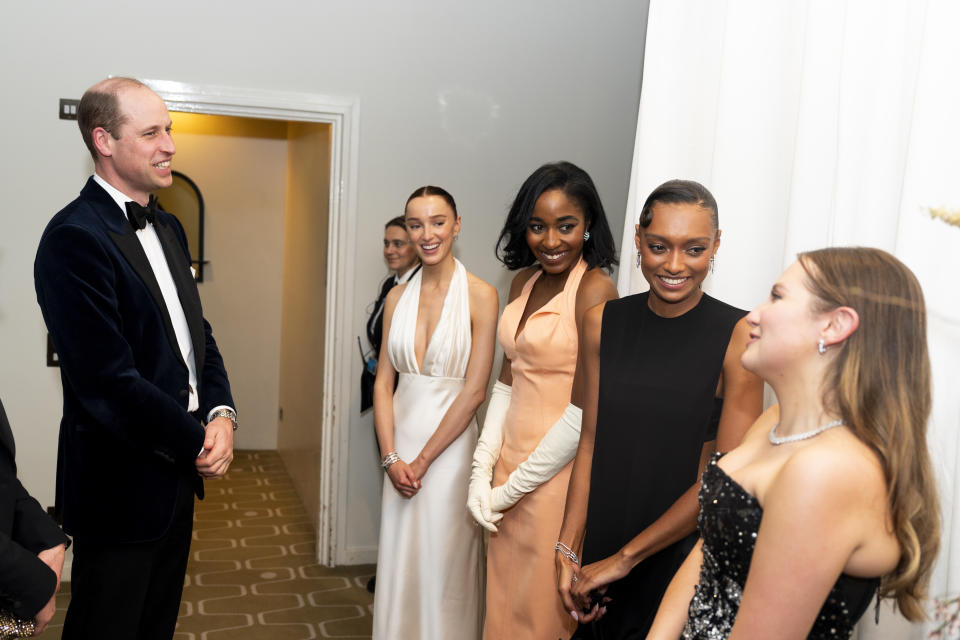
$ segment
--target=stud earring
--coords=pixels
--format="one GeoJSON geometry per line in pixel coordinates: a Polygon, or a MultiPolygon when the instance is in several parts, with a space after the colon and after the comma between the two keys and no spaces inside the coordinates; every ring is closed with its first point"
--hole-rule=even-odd
{"type": "Polygon", "coordinates": [[[636,264],[636,268],[640,269],[641,265],[641,255],[639,251],[637,253],[636,264]]]}
{"type": "Polygon", "coordinates": [[[827,347],[823,338],[821,338],[818,343],[817,347],[819,355],[824,355],[827,351],[827,347]]]}
{"type": "Polygon", "coordinates": [[[584,232],[583,237],[584,242],[588,241],[590,239],[590,235],[591,235],[589,231],[585,231],[587,232],[584,232]]]}

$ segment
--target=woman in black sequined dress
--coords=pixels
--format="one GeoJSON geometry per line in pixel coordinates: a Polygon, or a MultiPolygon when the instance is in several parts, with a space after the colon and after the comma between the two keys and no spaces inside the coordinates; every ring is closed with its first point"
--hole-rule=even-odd
{"type": "Polygon", "coordinates": [[[700,522],[701,539],[670,584],[648,638],[658,640],[848,638],[873,596],[894,598],[901,612],[911,621],[924,618],[922,603],[938,544],[937,498],[926,445],[926,423],[931,404],[923,295],[913,274],[893,256],[877,249],[837,248],[803,253],[773,286],[769,300],[746,316],[752,332],[741,362],[774,388],[780,404],[764,413],[735,450],[711,460],[702,477],[700,522]]]}

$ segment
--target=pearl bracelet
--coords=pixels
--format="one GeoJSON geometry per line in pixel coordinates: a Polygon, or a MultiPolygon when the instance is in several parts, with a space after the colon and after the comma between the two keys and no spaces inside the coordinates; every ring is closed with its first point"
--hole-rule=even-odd
{"type": "Polygon", "coordinates": [[[562,542],[558,541],[555,546],[555,551],[558,551],[562,555],[573,562],[575,564],[579,566],[580,562],[578,557],[576,553],[569,547],[562,542]]]}
{"type": "Polygon", "coordinates": [[[400,458],[396,451],[391,451],[384,456],[381,462],[381,465],[384,470],[386,470],[391,466],[400,460],[400,458]]]}

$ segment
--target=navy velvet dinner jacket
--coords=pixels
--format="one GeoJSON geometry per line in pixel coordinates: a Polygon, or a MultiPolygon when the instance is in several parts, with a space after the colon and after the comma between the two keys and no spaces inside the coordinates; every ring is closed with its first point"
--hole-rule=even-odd
{"type": "MultiPolygon", "coordinates": [[[[74,536],[114,542],[138,542],[158,539],[171,523],[180,474],[193,474],[197,494],[202,498],[202,481],[194,468],[205,434],[198,420],[188,412],[188,375],[160,289],[142,246],[124,214],[110,195],[91,178],[76,199],[53,217],[42,235],[33,269],[38,301],[60,360],[64,396],[57,467],[57,507],[62,514],[64,530],[74,536]]],[[[158,210],[156,227],[190,330],[196,364],[201,415],[218,405],[234,406],[227,375],[209,324],[204,319],[183,230],[174,216],[158,210]]]]}

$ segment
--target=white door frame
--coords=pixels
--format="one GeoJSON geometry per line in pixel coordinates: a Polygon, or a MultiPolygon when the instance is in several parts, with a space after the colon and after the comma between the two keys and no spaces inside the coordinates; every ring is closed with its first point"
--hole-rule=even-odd
{"type": "Polygon", "coordinates": [[[359,131],[359,107],[357,98],[277,91],[244,89],[160,80],[143,81],[165,100],[170,110],[184,112],[294,121],[326,123],[331,126],[331,154],[325,330],[324,377],[322,384],[320,428],[321,432],[319,521],[317,525],[317,561],[331,567],[342,558],[346,527],[346,464],[340,464],[348,459],[348,433],[350,402],[353,388],[351,370],[352,357],[351,342],[338,336],[352,336],[353,285],[354,281],[359,131]]]}

